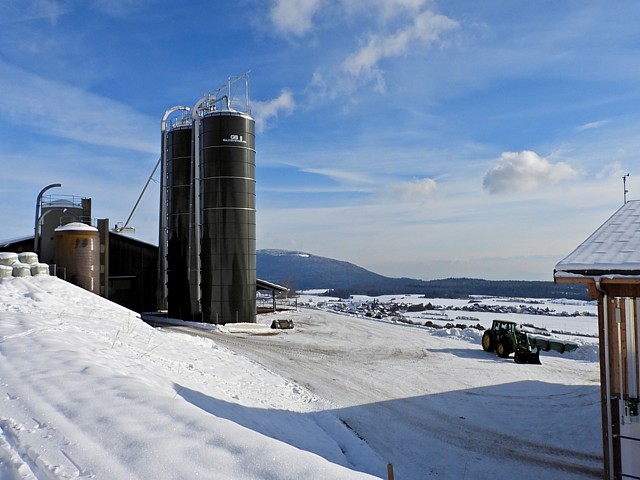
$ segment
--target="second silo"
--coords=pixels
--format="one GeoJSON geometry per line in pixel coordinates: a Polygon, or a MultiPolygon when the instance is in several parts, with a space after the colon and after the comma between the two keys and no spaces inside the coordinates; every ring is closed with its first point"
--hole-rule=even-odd
{"type": "Polygon", "coordinates": [[[170,129],[166,134],[165,144],[167,184],[167,274],[168,312],[170,317],[193,321],[199,313],[198,294],[197,256],[198,254],[196,232],[194,220],[196,204],[194,200],[194,181],[192,147],[192,125],[187,122],[181,122],[170,129]]]}
{"type": "Polygon", "coordinates": [[[199,169],[201,177],[200,189],[201,241],[201,297],[202,321],[212,323],[256,322],[256,260],[255,183],[255,121],[247,114],[230,109],[208,111],[200,120],[200,142],[199,169]]]}

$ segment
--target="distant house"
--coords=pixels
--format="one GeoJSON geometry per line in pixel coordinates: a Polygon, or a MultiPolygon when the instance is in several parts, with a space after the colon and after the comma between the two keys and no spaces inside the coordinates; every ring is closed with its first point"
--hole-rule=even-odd
{"type": "Polygon", "coordinates": [[[640,479],[640,417],[638,413],[640,365],[640,201],[630,201],[625,204],[570,254],[556,265],[554,275],[555,282],[579,282],[587,284],[591,299],[598,299],[599,336],[604,470],[606,479],[640,479]]]}

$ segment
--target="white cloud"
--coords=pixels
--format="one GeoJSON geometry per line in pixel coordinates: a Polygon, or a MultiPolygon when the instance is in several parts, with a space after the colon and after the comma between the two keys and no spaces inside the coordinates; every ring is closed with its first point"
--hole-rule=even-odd
{"type": "Polygon", "coordinates": [[[111,16],[120,17],[125,17],[133,13],[135,13],[146,7],[147,0],[93,0],[94,5],[97,10],[111,16]]]}
{"type": "Polygon", "coordinates": [[[39,128],[40,132],[63,138],[75,140],[90,144],[115,147],[159,154],[158,136],[159,122],[137,112],[128,105],[92,93],[70,85],[46,79],[12,66],[0,60],[0,113],[16,124],[39,128]]]}
{"type": "Polygon", "coordinates": [[[292,92],[286,89],[281,91],[279,96],[274,99],[267,101],[253,101],[252,105],[252,110],[253,116],[256,122],[256,127],[258,131],[263,131],[266,129],[268,120],[272,118],[277,118],[279,113],[291,114],[295,108],[295,101],[292,92]]]}
{"type": "Polygon", "coordinates": [[[622,178],[622,176],[627,174],[628,172],[620,162],[615,161],[607,164],[605,164],[602,168],[596,175],[596,179],[601,180],[618,177],[618,178],[622,178]]]}
{"type": "Polygon", "coordinates": [[[365,173],[361,172],[350,171],[344,168],[340,169],[322,168],[304,168],[302,171],[324,176],[334,181],[339,183],[353,186],[358,185],[371,184],[374,180],[365,173]]]}
{"type": "Polygon", "coordinates": [[[437,189],[437,184],[432,178],[416,178],[411,181],[401,184],[393,189],[400,194],[402,200],[420,199],[431,195],[437,189]]]}
{"type": "Polygon", "coordinates": [[[590,122],[580,126],[578,128],[579,131],[583,131],[588,130],[600,128],[604,126],[609,123],[610,123],[610,120],[604,120],[600,121],[590,122]]]}
{"type": "Polygon", "coordinates": [[[52,25],[56,25],[58,17],[64,14],[68,11],[61,3],[53,0],[3,0],[0,4],[0,25],[4,24],[28,21],[38,19],[48,19],[52,25]]]}
{"type": "Polygon", "coordinates": [[[320,7],[320,0],[277,0],[272,6],[269,15],[276,29],[283,34],[291,34],[297,36],[303,36],[311,30],[312,26],[312,20],[314,15],[320,7]]]}
{"type": "Polygon", "coordinates": [[[342,69],[354,77],[362,77],[366,79],[375,79],[381,87],[381,73],[378,66],[379,62],[384,59],[405,54],[414,42],[424,45],[429,45],[438,41],[442,34],[458,27],[458,23],[445,16],[437,14],[427,10],[415,16],[413,22],[391,34],[385,35],[371,35],[366,45],[347,57],[343,63],[342,69]]]}
{"type": "Polygon", "coordinates": [[[425,5],[426,1],[424,0],[378,0],[380,7],[383,16],[390,18],[397,15],[402,12],[408,11],[413,12],[418,11],[425,5]]]}
{"type": "Polygon", "coordinates": [[[483,188],[494,194],[516,191],[532,190],[546,185],[578,177],[578,172],[565,162],[551,163],[534,152],[530,151],[521,152],[504,152],[496,163],[485,175],[483,182],[483,188]]]}
{"type": "Polygon", "coordinates": [[[365,2],[361,0],[339,0],[339,8],[343,11],[346,16],[354,18],[362,18],[366,16],[372,15],[383,21],[407,14],[408,13],[412,15],[423,9],[428,0],[369,0],[365,2]]]}

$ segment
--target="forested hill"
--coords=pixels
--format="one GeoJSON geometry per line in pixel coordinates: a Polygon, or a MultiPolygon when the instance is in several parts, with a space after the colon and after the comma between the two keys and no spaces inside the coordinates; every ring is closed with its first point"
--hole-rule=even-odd
{"type": "Polygon", "coordinates": [[[257,276],[261,279],[286,286],[293,290],[330,289],[333,295],[344,297],[355,294],[377,295],[417,293],[432,298],[463,298],[469,295],[484,295],[514,297],[587,299],[587,291],[585,286],[580,284],[555,284],[551,281],[529,281],[511,280],[497,281],[467,278],[451,278],[427,281],[407,278],[393,278],[380,275],[348,262],[313,255],[308,253],[283,250],[257,250],[257,276]]]}

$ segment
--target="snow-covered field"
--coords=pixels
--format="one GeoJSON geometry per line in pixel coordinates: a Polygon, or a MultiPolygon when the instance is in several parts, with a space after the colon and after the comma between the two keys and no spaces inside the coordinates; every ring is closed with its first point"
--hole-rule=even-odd
{"type": "MultiPolygon", "coordinates": [[[[153,329],[129,311],[54,277],[0,278],[0,479],[152,478],[309,479],[387,478],[387,464],[392,462],[397,479],[447,478],[601,478],[599,375],[594,337],[574,337],[582,346],[572,356],[542,353],[543,366],[518,364],[481,351],[479,330],[437,329],[334,313],[312,308],[257,317],[260,323],[269,324],[275,318],[293,319],[296,328],[267,336],[248,333],[187,328],[153,329]]],[[[564,332],[595,333],[596,317],[527,316],[526,321],[541,326],[556,322],[564,332]]],[[[547,304],[550,308],[595,311],[595,306],[547,304]]],[[[481,314],[480,324],[498,316],[481,314]]],[[[522,321],[511,313],[503,317],[522,321]]]]}

